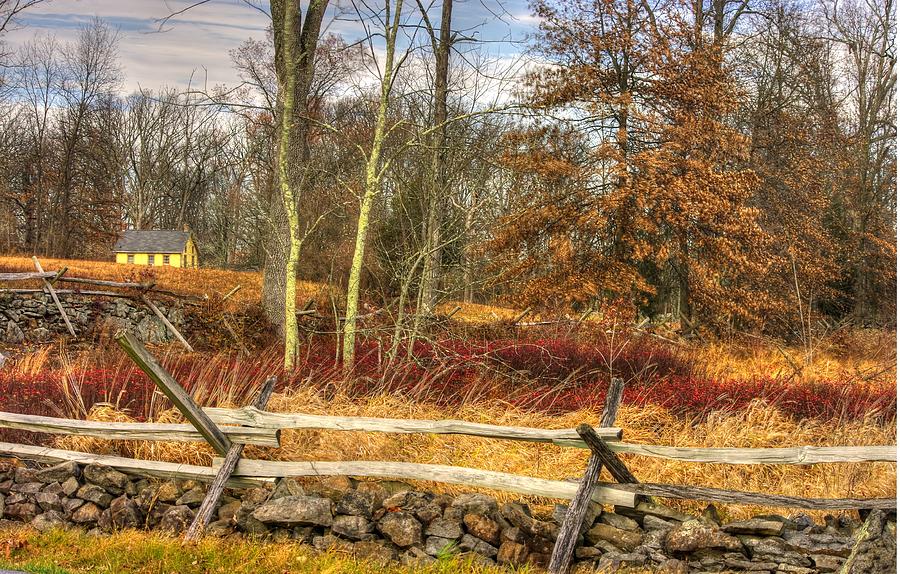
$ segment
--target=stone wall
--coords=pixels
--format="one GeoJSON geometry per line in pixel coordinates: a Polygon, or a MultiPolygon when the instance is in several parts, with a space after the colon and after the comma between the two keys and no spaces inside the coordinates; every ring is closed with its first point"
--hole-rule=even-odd
{"type": "MultiPolygon", "coordinates": [[[[80,337],[89,338],[104,330],[115,331],[125,327],[134,332],[145,342],[156,343],[169,341],[171,336],[162,322],[144,305],[128,299],[91,297],[72,294],[60,294],[60,300],[76,332],[80,337]]],[[[6,292],[0,294],[0,343],[15,344],[26,342],[46,342],[69,334],[65,323],[49,294],[18,294],[6,292]]],[[[171,306],[155,302],[163,314],[179,329],[184,322],[183,308],[177,303],[171,306]]]]}
{"type": "MultiPolygon", "coordinates": [[[[342,476],[301,483],[287,478],[273,487],[227,491],[207,532],[211,536],[252,536],[295,541],[321,550],[332,549],[373,560],[424,564],[444,555],[463,553],[484,564],[547,564],[566,507],[558,505],[550,516],[540,516],[521,503],[500,503],[485,494],[444,495],[414,490],[409,484],[393,481],[356,481],[342,476]]],[[[829,519],[819,525],[803,514],[792,517],[768,516],[722,524],[713,506],[697,518],[656,503],[645,503],[637,509],[591,509],[576,550],[573,572],[613,572],[620,568],[641,567],[667,573],[732,572],[812,574],[838,571],[845,566],[848,573],[896,571],[896,518],[875,510],[863,524],[853,519],[829,519]]],[[[98,466],[80,466],[70,461],[42,469],[0,464],[0,529],[12,521],[29,523],[40,531],[64,527],[80,527],[100,534],[122,528],[159,529],[178,535],[189,526],[207,488],[195,481],[152,481],[98,466]]]]}

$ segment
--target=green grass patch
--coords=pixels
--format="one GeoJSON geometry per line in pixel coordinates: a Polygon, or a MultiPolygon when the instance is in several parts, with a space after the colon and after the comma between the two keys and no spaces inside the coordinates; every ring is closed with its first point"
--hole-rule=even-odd
{"type": "Polygon", "coordinates": [[[279,573],[318,574],[390,574],[429,573],[434,574],[517,573],[526,574],[535,570],[524,567],[516,569],[501,567],[486,568],[477,562],[449,555],[442,556],[434,563],[423,566],[403,566],[396,563],[385,564],[359,559],[337,552],[320,553],[309,546],[291,542],[268,542],[243,539],[205,539],[195,544],[184,544],[181,540],[160,534],[137,531],[124,531],[104,536],[91,536],[79,531],[55,531],[40,533],[28,528],[15,528],[0,531],[0,569],[16,569],[36,574],[120,573],[141,574],[204,574],[208,573],[237,574],[279,573]]]}

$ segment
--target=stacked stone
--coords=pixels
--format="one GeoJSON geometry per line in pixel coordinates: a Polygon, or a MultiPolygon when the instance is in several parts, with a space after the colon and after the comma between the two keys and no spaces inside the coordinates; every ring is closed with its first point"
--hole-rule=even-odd
{"type": "MultiPolygon", "coordinates": [[[[153,343],[167,342],[170,336],[165,326],[151,311],[141,304],[127,299],[111,299],[72,295],[61,295],[60,300],[76,332],[81,336],[105,329],[111,331],[126,328],[138,334],[142,340],[153,343]]],[[[2,293],[0,297],[0,342],[19,344],[25,342],[45,342],[68,333],[65,323],[50,295],[42,293],[30,294],[2,293]]],[[[184,314],[182,308],[176,304],[170,307],[158,303],[158,308],[176,328],[184,324],[184,314]]]]}
{"type": "MultiPolygon", "coordinates": [[[[405,483],[393,481],[357,481],[344,477],[333,477],[303,485],[293,479],[281,479],[274,487],[227,491],[206,533],[215,536],[253,536],[308,544],[318,549],[345,552],[361,558],[417,564],[431,562],[444,556],[460,555],[485,564],[546,566],[566,510],[561,504],[548,517],[536,517],[526,505],[510,502],[502,504],[485,494],[448,495],[417,491],[405,483]]],[[[896,565],[896,517],[874,510],[863,525],[854,520],[828,518],[823,526],[802,515],[789,518],[773,515],[722,524],[713,506],[697,518],[659,504],[643,502],[636,509],[616,508],[609,512],[594,504],[585,520],[575,552],[574,572],[614,572],[619,569],[645,568],[668,573],[735,572],[811,574],[836,572],[845,566],[847,572],[894,572],[896,565]]],[[[124,474],[112,468],[68,462],[45,468],[0,465],[0,526],[11,521],[27,522],[40,531],[77,526],[98,534],[125,528],[157,529],[179,535],[190,525],[207,489],[195,481],[153,481],[124,474]]]]}

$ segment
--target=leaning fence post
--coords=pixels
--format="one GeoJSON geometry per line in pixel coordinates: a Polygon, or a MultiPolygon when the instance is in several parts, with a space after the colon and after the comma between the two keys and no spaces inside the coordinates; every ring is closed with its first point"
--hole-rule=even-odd
{"type": "MultiPolygon", "coordinates": [[[[194,519],[185,536],[185,541],[190,541],[199,537],[209,523],[227,482],[241,457],[244,445],[235,443],[230,447],[194,519]]],[[[273,392],[276,381],[276,377],[270,377],[263,385],[257,398],[251,406],[262,410],[266,405],[273,392]]]]}
{"type": "MultiPolygon", "coordinates": [[[[46,279],[42,279],[44,285],[49,292],[66,325],[69,332],[73,337],[77,336],[75,331],[58,297],[51,281],[46,279]]],[[[37,257],[32,255],[32,260],[36,270],[40,273],[45,273],[37,257]]],[[[54,282],[63,274],[60,272],[51,280],[54,282]]]]}
{"type": "Polygon", "coordinates": [[[225,456],[233,444],[198,406],[179,383],[161,366],[140,342],[131,334],[121,330],[115,337],[116,341],[129,356],[138,366],[160,389],[173,403],[176,407],[201,434],[214,450],[221,456],[225,456]]]}
{"type": "MultiPolygon", "coordinates": [[[[594,486],[597,481],[605,459],[591,448],[591,454],[585,472],[574,497],[568,508],[553,549],[548,570],[549,574],[565,574],[568,570],[588,507],[591,502],[591,497],[594,486]]],[[[612,378],[609,387],[600,423],[600,427],[610,427],[614,424],[619,404],[622,398],[625,383],[619,378],[612,378]]],[[[590,425],[582,424],[576,430],[583,439],[583,427],[587,427],[596,436],[590,425]]]]}
{"type": "Polygon", "coordinates": [[[151,300],[145,295],[141,293],[140,297],[142,301],[161,321],[164,325],[190,353],[195,351],[192,347],[177,329],[151,300]]]}

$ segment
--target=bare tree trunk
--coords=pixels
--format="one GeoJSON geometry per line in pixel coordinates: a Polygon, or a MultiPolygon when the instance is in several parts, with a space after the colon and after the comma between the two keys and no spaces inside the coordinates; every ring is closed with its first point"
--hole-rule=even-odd
{"type": "Polygon", "coordinates": [[[452,42],[451,27],[453,0],[443,0],[439,38],[435,39],[432,34],[432,40],[435,57],[435,72],[432,125],[434,129],[432,136],[431,178],[429,189],[425,244],[426,256],[422,287],[423,294],[421,311],[427,315],[433,314],[437,299],[436,292],[441,273],[442,258],[441,237],[443,218],[443,198],[447,183],[446,156],[446,136],[447,104],[450,46],[452,42]]]}
{"type": "Polygon", "coordinates": [[[345,372],[351,372],[355,363],[355,348],[361,275],[372,206],[381,186],[384,170],[381,159],[386,130],[388,107],[395,75],[394,63],[396,42],[402,8],[403,0],[395,0],[393,23],[391,20],[390,3],[386,1],[384,26],[386,49],[384,69],[381,80],[380,99],[376,116],[371,149],[366,163],[365,188],[361,201],[354,252],[348,279],[346,319],[343,337],[343,362],[345,372]]]}
{"type": "Polygon", "coordinates": [[[309,157],[307,104],[313,76],[316,49],[322,20],[329,0],[310,1],[305,21],[301,25],[302,13],[298,0],[271,0],[275,43],[276,65],[279,87],[279,129],[276,173],[281,207],[274,206],[272,226],[275,239],[268,254],[264,278],[263,295],[264,307],[271,320],[280,327],[285,343],[285,369],[294,368],[299,344],[296,314],[296,272],[301,241],[297,199],[302,190],[303,172],[309,157]]]}

